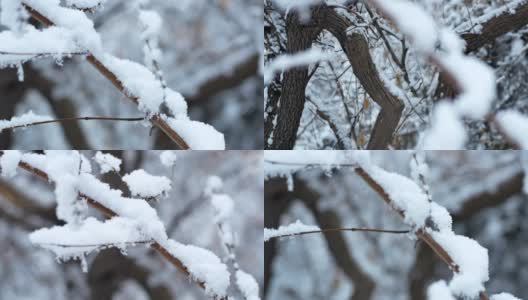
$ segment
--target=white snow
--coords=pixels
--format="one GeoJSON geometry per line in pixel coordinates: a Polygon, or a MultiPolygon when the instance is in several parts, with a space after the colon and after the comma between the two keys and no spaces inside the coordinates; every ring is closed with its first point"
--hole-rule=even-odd
{"type": "Polygon", "coordinates": [[[162,22],[160,15],[156,11],[150,10],[140,10],[139,17],[140,22],[143,28],[142,37],[145,39],[157,39],[161,28],[162,22]]]}
{"type": "Polygon", "coordinates": [[[95,250],[108,247],[117,247],[124,249],[132,243],[137,242],[143,242],[150,239],[142,233],[138,222],[132,219],[120,217],[114,217],[106,221],[102,222],[92,217],[88,217],[79,225],[67,224],[63,226],[54,226],[50,228],[45,228],[37,230],[29,235],[30,241],[54,252],[59,260],[66,260],[84,256],[95,250]]]}
{"type": "Polygon", "coordinates": [[[330,60],[333,56],[321,50],[316,48],[312,48],[307,50],[293,54],[284,54],[276,58],[271,62],[265,66],[264,75],[264,81],[267,85],[273,78],[276,73],[285,71],[285,70],[297,67],[309,65],[317,62],[322,61],[330,60]]]}
{"type": "Polygon", "coordinates": [[[135,170],[127,175],[123,176],[123,180],[129,188],[133,196],[137,196],[147,198],[152,198],[167,194],[171,188],[171,180],[164,176],[155,176],[148,173],[142,169],[138,169],[140,170],[135,170]]]}
{"type": "Polygon", "coordinates": [[[237,285],[244,296],[245,300],[260,300],[259,293],[259,287],[254,277],[247,273],[241,270],[238,270],[235,275],[236,277],[236,281],[237,285]]]}
{"type": "Polygon", "coordinates": [[[45,121],[52,120],[52,118],[48,116],[39,115],[35,114],[31,111],[19,116],[12,117],[11,120],[0,120],[0,132],[8,128],[10,128],[18,126],[26,126],[33,123],[45,121]]]}
{"type": "Polygon", "coordinates": [[[211,195],[217,193],[221,191],[223,187],[223,182],[221,178],[217,176],[209,176],[207,179],[204,191],[206,195],[211,195]]]}
{"type": "Polygon", "coordinates": [[[176,119],[180,119],[184,120],[187,119],[187,110],[188,108],[187,103],[184,98],[180,93],[173,90],[168,87],[165,91],[166,95],[165,96],[165,103],[174,117],[176,119]]]}
{"type": "Polygon", "coordinates": [[[370,165],[364,165],[363,168],[368,174],[371,177],[381,186],[388,195],[396,209],[403,212],[405,223],[417,229],[424,226],[426,218],[429,216],[430,206],[427,195],[423,191],[414,181],[409,178],[396,173],[388,172],[376,166],[370,165]]]}
{"type": "Polygon", "coordinates": [[[211,203],[215,209],[216,210],[215,219],[216,222],[220,222],[224,221],[229,218],[233,210],[234,206],[233,199],[232,201],[231,197],[226,194],[213,194],[210,199],[211,203]]]}
{"type": "Polygon", "coordinates": [[[436,242],[443,247],[454,261],[459,267],[459,273],[453,272],[453,278],[449,284],[450,289],[454,295],[471,298],[477,297],[479,293],[485,289],[484,284],[489,278],[488,269],[488,251],[480,245],[474,240],[464,236],[456,235],[450,230],[445,230],[437,231],[429,230],[429,232],[436,242]]]}
{"type": "Polygon", "coordinates": [[[352,166],[361,164],[368,164],[370,160],[368,151],[331,151],[309,150],[298,151],[276,150],[267,150],[264,154],[264,170],[266,178],[277,176],[281,176],[286,177],[298,171],[308,167],[315,166],[325,169],[338,167],[341,165],[345,165],[352,166]]]}
{"type": "Polygon", "coordinates": [[[441,280],[434,283],[430,285],[427,291],[427,299],[430,300],[456,300],[454,296],[452,294],[450,290],[445,281],[441,280]]]}
{"type": "Polygon", "coordinates": [[[375,3],[382,7],[384,15],[386,15],[395,22],[397,27],[403,32],[408,35],[416,49],[426,53],[434,50],[438,37],[437,26],[425,10],[411,2],[403,0],[393,0],[389,1],[377,0],[375,3]]]}
{"type": "Polygon", "coordinates": [[[95,154],[94,159],[98,164],[99,165],[101,174],[103,174],[107,173],[111,171],[115,172],[119,172],[120,170],[120,166],[122,162],[120,159],[108,153],[105,154],[100,151],[97,151],[96,156],[95,154]]]}
{"type": "Polygon", "coordinates": [[[175,152],[170,150],[165,150],[167,151],[162,151],[160,155],[160,160],[163,165],[167,167],[170,167],[174,165],[177,159],[177,156],[175,152]]]}
{"type": "Polygon", "coordinates": [[[496,120],[501,127],[511,139],[521,147],[521,149],[528,149],[528,117],[516,111],[508,110],[507,111],[499,112],[496,117],[496,120]]]}
{"type": "Polygon", "coordinates": [[[72,32],[73,38],[79,46],[90,51],[92,53],[97,56],[103,52],[101,38],[94,28],[93,21],[88,18],[84,12],[73,9],[65,8],[60,5],[60,0],[49,0],[45,1],[39,0],[23,0],[24,3],[28,5],[52,21],[56,26],[68,29],[72,32]]]}
{"type": "MultiPolygon", "coordinates": [[[[46,151],[45,154],[28,153],[21,155],[20,160],[46,173],[50,181],[55,184],[55,191],[57,202],[57,216],[67,223],[63,226],[56,226],[51,228],[38,230],[30,235],[30,241],[52,251],[62,260],[79,258],[85,271],[87,267],[85,256],[92,251],[108,247],[117,247],[124,251],[127,246],[133,246],[138,243],[145,244],[157,242],[176,258],[182,262],[184,267],[190,272],[190,277],[204,284],[207,295],[218,298],[226,295],[230,280],[227,268],[216,255],[209,251],[195,246],[184,245],[168,238],[165,228],[156,211],[144,199],[124,198],[121,191],[113,189],[107,184],[102,182],[93,175],[89,161],[77,151],[46,151]],[[94,202],[111,211],[110,219],[103,221],[83,215],[89,201],[94,202]]],[[[131,188],[132,193],[144,196],[152,196],[167,192],[170,188],[170,181],[165,177],[149,175],[144,170],[137,170],[127,175],[123,179],[131,188]]],[[[9,153],[7,158],[2,157],[7,165],[12,164],[20,159],[9,153]]]]}
{"type": "Polygon", "coordinates": [[[24,18],[22,14],[26,12],[21,8],[21,0],[1,0],[0,3],[1,8],[0,11],[0,23],[16,33],[20,33],[20,32],[24,26],[25,16],[24,18]]]}
{"type": "Polygon", "coordinates": [[[424,56],[439,66],[455,81],[460,93],[452,103],[445,102],[434,110],[431,129],[427,131],[422,145],[423,149],[433,150],[437,149],[450,150],[463,149],[466,141],[466,132],[462,122],[463,116],[479,120],[486,116],[496,95],[496,82],[493,69],[486,64],[473,57],[465,56],[464,51],[464,41],[452,31],[438,26],[425,10],[416,3],[404,0],[385,1],[381,0],[371,0],[383,13],[388,16],[405,35],[409,36],[415,48],[424,56]]]}
{"type": "Polygon", "coordinates": [[[215,128],[210,125],[198,121],[186,120],[180,120],[172,118],[168,118],[166,121],[171,127],[175,131],[182,137],[193,150],[225,150],[225,144],[224,135],[216,130],[215,128]]]}
{"type": "Polygon", "coordinates": [[[292,235],[305,232],[315,231],[319,231],[320,229],[319,227],[311,225],[307,225],[303,224],[300,220],[295,221],[297,222],[285,226],[281,226],[277,229],[272,229],[264,228],[264,243],[270,239],[275,237],[288,235],[292,235]]]}
{"type": "Polygon", "coordinates": [[[162,244],[169,252],[183,262],[186,267],[193,278],[199,281],[204,282],[206,295],[213,296],[217,295],[221,296],[225,296],[230,282],[230,275],[227,268],[215,254],[208,250],[191,245],[185,245],[169,239],[166,243],[162,244]]]}
{"type": "Polygon", "coordinates": [[[120,59],[107,54],[102,57],[102,62],[111,72],[115,74],[124,87],[126,93],[130,96],[138,98],[138,106],[140,110],[150,116],[158,113],[160,105],[163,103],[163,90],[161,84],[154,74],[144,66],[135,62],[125,59],[120,59]]]}
{"type": "Polygon", "coordinates": [[[496,294],[491,296],[490,300],[523,300],[521,299],[516,297],[510,294],[506,293],[499,293],[501,294],[496,294]]]}
{"type": "Polygon", "coordinates": [[[467,134],[463,123],[458,116],[458,112],[454,108],[452,103],[443,102],[436,105],[433,112],[432,121],[432,126],[425,133],[423,137],[422,144],[419,148],[423,150],[460,150],[465,148],[465,144],[467,140],[467,134]]]}
{"type": "Polygon", "coordinates": [[[0,167],[2,176],[8,177],[8,178],[16,176],[16,172],[20,161],[22,156],[22,153],[16,150],[4,150],[2,155],[0,157],[0,167]]]}
{"type": "MultiPolygon", "coordinates": [[[[146,67],[130,60],[118,58],[104,51],[100,35],[94,28],[93,22],[83,11],[61,6],[61,0],[23,0],[24,3],[56,25],[42,30],[38,30],[30,26],[25,30],[23,35],[18,35],[11,31],[0,32],[0,51],[18,53],[9,55],[0,55],[0,67],[7,66],[17,66],[19,78],[23,79],[22,63],[30,59],[43,54],[50,55],[58,59],[65,55],[73,53],[87,53],[91,54],[116,77],[123,87],[123,92],[132,99],[137,101],[138,109],[147,116],[151,117],[160,113],[160,107],[164,101],[174,118],[160,115],[185,141],[191,148],[201,150],[225,150],[224,136],[211,126],[197,121],[190,121],[187,115],[187,104],[182,96],[177,92],[165,87],[161,71],[158,67],[155,74],[146,67]]],[[[161,28],[161,17],[154,11],[140,10],[139,18],[144,28],[142,35],[147,42],[146,47],[150,49],[147,54],[150,61],[160,62],[161,56],[157,42],[157,36],[161,28]]],[[[68,0],[65,4],[80,8],[92,8],[100,6],[107,1],[98,0],[68,0]]],[[[6,13],[2,9],[4,22],[11,26],[14,21],[4,16],[9,12],[15,11],[20,3],[15,0],[3,0],[2,5],[6,5],[6,13]]]]}
{"type": "Polygon", "coordinates": [[[4,31],[0,32],[0,67],[12,66],[18,63],[22,63],[42,54],[42,55],[52,57],[59,60],[64,56],[71,56],[71,53],[78,53],[83,51],[82,47],[79,47],[75,41],[73,32],[67,29],[55,27],[51,27],[40,30],[31,27],[27,27],[23,34],[19,35],[11,31],[4,31]]]}

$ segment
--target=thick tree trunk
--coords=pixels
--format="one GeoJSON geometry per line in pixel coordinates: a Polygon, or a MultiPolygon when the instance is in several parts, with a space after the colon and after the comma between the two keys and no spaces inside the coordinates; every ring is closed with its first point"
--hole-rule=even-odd
{"type": "MultiPolygon", "coordinates": [[[[279,101],[277,121],[276,127],[273,131],[273,142],[266,147],[269,149],[279,149],[288,150],[294,148],[296,137],[305,103],[305,90],[309,80],[308,70],[308,66],[304,66],[290,69],[284,73],[283,88],[279,101]]],[[[287,52],[290,54],[304,51],[311,48],[313,42],[321,30],[311,23],[303,23],[299,18],[298,13],[291,13],[287,15],[286,30],[288,39],[287,44],[287,52]]]]}

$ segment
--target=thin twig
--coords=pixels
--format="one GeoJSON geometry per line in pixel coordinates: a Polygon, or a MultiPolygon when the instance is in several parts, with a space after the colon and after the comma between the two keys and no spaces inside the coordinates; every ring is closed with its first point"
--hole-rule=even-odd
{"type": "Polygon", "coordinates": [[[317,233],[322,233],[341,232],[343,231],[362,232],[387,233],[392,234],[407,234],[411,232],[410,230],[386,230],[382,229],[362,228],[331,228],[329,229],[325,229],[309,231],[301,232],[294,233],[276,236],[270,237],[269,240],[274,239],[278,239],[286,237],[296,236],[317,233]]]}
{"type": "Polygon", "coordinates": [[[46,124],[53,123],[63,122],[76,121],[97,120],[108,121],[127,121],[131,122],[136,121],[141,121],[145,119],[145,118],[140,117],[136,118],[124,118],[104,117],[70,117],[66,118],[62,118],[49,120],[30,123],[22,125],[18,125],[1,129],[0,128],[0,132],[4,130],[11,130],[19,128],[23,128],[33,126],[46,124]]]}
{"type": "Polygon", "coordinates": [[[134,241],[120,242],[112,243],[90,244],[71,244],[49,243],[38,243],[38,245],[43,246],[48,246],[64,248],[81,247],[99,247],[97,248],[104,247],[112,247],[118,245],[125,245],[146,244],[150,244],[156,242],[152,240],[142,240],[140,241],[134,241]]]}

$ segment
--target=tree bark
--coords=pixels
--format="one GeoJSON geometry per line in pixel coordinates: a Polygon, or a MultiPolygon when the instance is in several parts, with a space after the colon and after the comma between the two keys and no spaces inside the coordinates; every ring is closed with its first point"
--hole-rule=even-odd
{"type": "MultiPolygon", "coordinates": [[[[290,69],[284,73],[283,90],[280,96],[276,127],[273,131],[273,141],[266,149],[279,149],[288,150],[293,149],[296,141],[296,137],[305,103],[305,90],[309,80],[308,69],[307,65],[290,69]]],[[[289,13],[286,18],[287,46],[287,53],[291,54],[304,51],[311,48],[313,42],[321,30],[312,23],[303,23],[299,18],[298,13],[289,13]]]]}
{"type": "Polygon", "coordinates": [[[404,106],[403,102],[388,91],[380,77],[377,69],[370,54],[368,43],[365,37],[359,33],[350,33],[346,30],[354,25],[344,17],[340,15],[331,8],[324,6],[315,11],[313,17],[321,28],[329,31],[336,37],[344,51],[352,67],[354,74],[360,82],[362,86],[369,95],[381,108],[380,112],[373,128],[368,145],[368,149],[386,149],[391,142],[393,135],[401,117],[404,106]]]}

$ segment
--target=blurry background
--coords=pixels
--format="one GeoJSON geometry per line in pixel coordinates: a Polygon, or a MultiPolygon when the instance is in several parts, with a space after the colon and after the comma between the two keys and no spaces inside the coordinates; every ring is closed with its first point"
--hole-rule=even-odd
{"type": "MultiPolygon", "coordinates": [[[[406,236],[341,232],[326,235],[315,234],[265,243],[265,299],[295,300],[300,299],[384,299],[425,299],[425,292],[430,283],[442,279],[449,281],[452,276],[446,265],[425,245],[411,241],[406,236]]],[[[525,166],[528,154],[517,151],[470,151],[434,152],[426,152],[426,159],[430,168],[428,180],[434,201],[446,207],[452,215],[454,222],[453,231],[476,240],[489,251],[490,265],[490,279],[486,285],[488,293],[509,292],[522,299],[528,299],[528,197],[523,191],[522,154],[525,166]]],[[[306,224],[315,224],[322,228],[357,227],[396,229],[407,229],[398,214],[391,210],[380,197],[353,172],[345,167],[330,175],[316,169],[303,171],[294,176],[294,192],[288,192],[285,180],[276,178],[265,181],[265,228],[276,228],[280,224],[288,224],[300,220],[306,224]]],[[[411,151],[372,151],[372,160],[386,170],[409,176],[411,151]]]]}
{"type": "MultiPolygon", "coordinates": [[[[0,299],[13,300],[37,299],[42,300],[96,299],[139,300],[206,299],[204,292],[193,282],[160,256],[157,252],[143,246],[130,247],[126,256],[113,249],[106,250],[88,255],[88,273],[83,273],[78,261],[57,264],[53,253],[31,245],[27,235],[33,230],[58,224],[54,209],[56,204],[52,187],[47,183],[20,169],[17,176],[10,180],[0,178],[0,299]]],[[[178,152],[178,159],[172,169],[161,164],[158,151],[117,151],[111,153],[122,158],[121,175],[141,167],[152,175],[163,175],[172,179],[172,190],[168,196],[153,204],[165,226],[169,237],[185,244],[191,244],[209,249],[222,258],[226,256],[214,219],[214,210],[202,193],[208,176],[217,175],[224,180],[224,191],[234,199],[235,207],[230,222],[239,242],[235,251],[241,268],[255,277],[262,289],[263,277],[262,237],[263,221],[263,179],[261,169],[262,151],[178,152]]],[[[115,173],[111,175],[105,175],[102,180],[127,192],[126,187],[115,173]]],[[[95,151],[82,151],[88,158],[94,155],[95,151]]]]}
{"type": "MultiPolygon", "coordinates": [[[[211,124],[218,130],[224,133],[228,149],[263,149],[262,120],[262,77],[259,72],[259,51],[262,47],[262,26],[263,10],[261,0],[182,0],[176,1],[152,0],[146,8],[157,10],[164,20],[159,44],[163,54],[161,68],[170,87],[184,95],[189,104],[190,118],[211,124]]],[[[142,117],[135,106],[119,92],[82,57],[57,62],[50,58],[39,59],[24,65],[25,81],[18,83],[16,69],[0,69],[0,119],[7,119],[31,110],[35,113],[49,115],[58,118],[79,116],[142,117]]],[[[0,149],[159,149],[167,146],[166,141],[158,138],[159,133],[156,129],[149,135],[150,128],[135,122],[82,121],[75,123],[44,125],[13,133],[9,130],[0,134],[0,149]]],[[[143,63],[143,41],[134,1],[124,0],[107,1],[103,9],[89,15],[94,21],[97,30],[101,33],[105,49],[116,56],[143,63]]]]}

